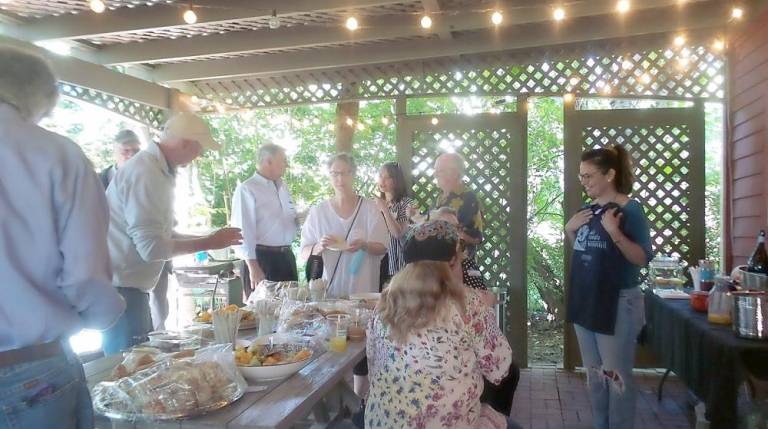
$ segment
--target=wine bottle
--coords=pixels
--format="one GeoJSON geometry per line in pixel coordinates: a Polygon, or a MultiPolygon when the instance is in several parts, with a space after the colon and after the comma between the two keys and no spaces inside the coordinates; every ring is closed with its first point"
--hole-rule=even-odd
{"type": "Polygon", "coordinates": [[[758,236],[757,245],[754,251],[748,261],[747,271],[755,273],[768,274],[768,253],[765,246],[766,233],[765,230],[761,230],[758,236]]]}

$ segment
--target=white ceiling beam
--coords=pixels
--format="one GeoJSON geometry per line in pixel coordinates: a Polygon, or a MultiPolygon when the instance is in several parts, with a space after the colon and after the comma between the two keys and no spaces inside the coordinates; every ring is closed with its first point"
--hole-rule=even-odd
{"type": "MultiPolygon", "coordinates": [[[[190,27],[181,19],[188,2],[180,1],[172,4],[161,3],[148,7],[121,8],[100,14],[85,12],[80,14],[41,18],[30,21],[23,25],[3,25],[0,29],[2,33],[18,39],[33,41],[56,39],[76,39],[179,27],[190,27]]],[[[401,2],[402,0],[210,0],[194,0],[194,7],[199,20],[192,26],[219,23],[224,23],[249,18],[266,17],[271,16],[272,10],[276,10],[279,16],[288,16],[296,14],[385,5],[401,2]]]]}
{"type": "Polygon", "coordinates": [[[57,78],[61,81],[88,88],[160,108],[167,109],[171,107],[171,103],[177,91],[148,81],[111,70],[105,67],[70,56],[61,56],[29,43],[6,37],[0,35],[0,45],[10,45],[42,56],[48,60],[57,78]]]}
{"type": "Polygon", "coordinates": [[[282,54],[266,55],[209,61],[162,65],[155,69],[154,76],[157,81],[190,81],[237,78],[252,76],[257,77],[274,76],[302,71],[404,61],[414,61],[423,59],[483,52],[501,51],[632,36],[717,26],[723,24],[727,18],[723,5],[705,4],[699,7],[687,9],[685,14],[679,14],[667,9],[636,12],[622,20],[616,19],[615,15],[600,16],[572,19],[557,26],[546,24],[511,27],[495,32],[484,32],[450,40],[421,40],[392,43],[382,47],[372,46],[318,49],[313,51],[282,54]]]}
{"type": "MultiPolygon", "coordinates": [[[[305,27],[301,26],[260,31],[236,32],[171,40],[161,40],[113,45],[102,48],[97,55],[101,64],[120,64],[166,62],[204,56],[311,47],[344,43],[417,36],[431,34],[450,35],[452,31],[474,30],[492,27],[487,12],[474,11],[458,12],[443,11],[443,13],[433,15],[433,27],[428,30],[421,28],[419,22],[421,16],[384,16],[361,20],[361,29],[351,32],[339,25],[330,27],[305,27]]],[[[516,8],[505,17],[502,27],[552,21],[551,10],[547,7],[531,6],[516,8]]],[[[592,0],[572,5],[568,10],[569,19],[611,13],[615,7],[615,0],[592,0]]],[[[679,4],[679,0],[647,0],[636,5],[635,10],[663,7],[679,4]]],[[[692,0],[691,3],[704,0],[692,0]]]]}

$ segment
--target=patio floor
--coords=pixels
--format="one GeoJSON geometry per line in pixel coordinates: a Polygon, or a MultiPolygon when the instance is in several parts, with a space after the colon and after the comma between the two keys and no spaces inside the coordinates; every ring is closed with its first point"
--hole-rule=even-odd
{"type": "MultiPolygon", "coordinates": [[[[584,429],[591,428],[592,418],[585,382],[585,373],[564,371],[553,368],[533,368],[521,370],[521,377],[514,401],[512,415],[516,422],[526,429],[584,429]]],[[[672,374],[664,383],[663,400],[658,402],[656,396],[658,383],[661,377],[661,371],[638,371],[635,375],[640,391],[638,401],[635,427],[641,429],[649,428],[670,429],[688,429],[693,427],[695,419],[693,411],[687,399],[687,391],[683,383],[672,374]]]]}

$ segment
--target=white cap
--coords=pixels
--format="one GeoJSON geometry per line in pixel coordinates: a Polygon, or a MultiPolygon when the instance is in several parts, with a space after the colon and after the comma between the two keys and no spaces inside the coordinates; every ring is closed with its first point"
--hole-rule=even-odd
{"type": "Polygon", "coordinates": [[[218,143],[214,141],[209,128],[206,122],[202,118],[195,114],[187,112],[183,112],[174,116],[166,122],[163,131],[163,137],[171,137],[198,141],[204,149],[214,150],[218,151],[221,147],[218,143]]]}

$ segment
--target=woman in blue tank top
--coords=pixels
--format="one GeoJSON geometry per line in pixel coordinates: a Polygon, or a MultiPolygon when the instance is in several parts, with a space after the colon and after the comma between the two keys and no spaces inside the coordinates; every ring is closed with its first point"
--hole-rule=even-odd
{"type": "Polygon", "coordinates": [[[579,179],[592,203],[573,215],[566,225],[566,234],[573,247],[570,275],[571,281],[567,299],[567,320],[574,324],[587,377],[595,428],[615,429],[632,428],[635,417],[636,391],[632,375],[637,337],[644,323],[643,295],[639,289],[639,272],[652,258],[649,228],[641,203],[629,197],[634,180],[629,155],[623,147],[617,145],[606,149],[595,149],[582,153],[579,179]]]}

